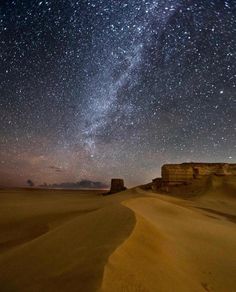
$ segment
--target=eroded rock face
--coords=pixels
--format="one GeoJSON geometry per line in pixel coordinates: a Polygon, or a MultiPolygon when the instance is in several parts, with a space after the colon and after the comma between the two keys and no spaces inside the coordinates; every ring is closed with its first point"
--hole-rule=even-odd
{"type": "Polygon", "coordinates": [[[162,166],[162,181],[165,182],[172,182],[170,181],[176,182],[180,182],[192,179],[193,177],[193,169],[191,165],[187,164],[168,164],[162,166]]]}
{"type": "Polygon", "coordinates": [[[204,176],[215,175],[235,175],[236,173],[236,165],[234,164],[220,163],[183,163],[181,164],[167,164],[162,166],[162,181],[167,182],[181,182],[188,181],[192,179],[195,179],[200,178],[204,176]]]}
{"type": "Polygon", "coordinates": [[[126,187],[124,185],[124,181],[123,179],[113,178],[111,181],[111,188],[108,194],[112,194],[126,190],[126,187]]]}
{"type": "Polygon", "coordinates": [[[221,176],[236,175],[236,164],[220,163],[184,163],[180,164],[167,164],[162,166],[162,177],[154,179],[152,183],[152,189],[155,191],[162,190],[168,192],[168,188],[174,186],[182,185],[186,185],[190,184],[199,179],[207,177],[212,175],[221,176]]]}

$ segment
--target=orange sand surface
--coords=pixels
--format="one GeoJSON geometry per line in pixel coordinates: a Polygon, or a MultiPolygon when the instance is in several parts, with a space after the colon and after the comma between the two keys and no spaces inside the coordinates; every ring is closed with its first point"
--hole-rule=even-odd
{"type": "Polygon", "coordinates": [[[103,196],[99,191],[85,191],[6,189],[0,190],[0,292],[43,291],[197,291],[213,291],[232,292],[236,291],[236,177],[213,177],[202,191],[189,196],[157,194],[137,187],[112,196],[103,196]]]}

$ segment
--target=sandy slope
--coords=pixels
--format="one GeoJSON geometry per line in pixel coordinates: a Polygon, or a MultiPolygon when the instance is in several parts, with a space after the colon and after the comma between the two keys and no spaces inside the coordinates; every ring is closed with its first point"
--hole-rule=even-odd
{"type": "Polygon", "coordinates": [[[119,195],[114,199],[88,194],[81,197],[81,193],[68,194],[64,193],[43,196],[37,193],[27,194],[17,192],[9,195],[9,200],[5,194],[0,194],[1,223],[0,228],[2,249],[0,255],[0,291],[95,291],[100,287],[104,268],[109,256],[131,233],[135,223],[134,213],[126,207],[119,204],[119,195]]]}
{"type": "Polygon", "coordinates": [[[123,204],[135,212],[137,223],[131,235],[110,257],[105,269],[102,287],[103,291],[223,291],[236,291],[236,216],[236,195],[235,180],[219,178],[214,178],[211,186],[206,188],[203,194],[185,200],[161,195],[149,196],[145,193],[143,197],[127,200],[123,204]],[[206,205],[208,209],[200,209],[206,205]]]}
{"type": "Polygon", "coordinates": [[[185,200],[174,196],[159,195],[136,188],[113,196],[103,197],[95,192],[52,192],[0,191],[0,291],[109,291],[218,291],[227,292],[236,291],[236,183],[235,178],[215,178],[205,187],[204,191],[185,200]]]}

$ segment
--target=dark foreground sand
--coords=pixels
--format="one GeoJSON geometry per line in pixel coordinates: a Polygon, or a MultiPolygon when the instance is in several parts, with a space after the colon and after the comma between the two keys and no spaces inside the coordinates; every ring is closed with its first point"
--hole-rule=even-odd
{"type": "Polygon", "coordinates": [[[213,177],[210,185],[197,195],[185,199],[175,196],[160,195],[138,188],[105,198],[99,192],[71,191],[0,190],[0,292],[43,291],[180,291],[236,291],[236,178],[213,177]]]}

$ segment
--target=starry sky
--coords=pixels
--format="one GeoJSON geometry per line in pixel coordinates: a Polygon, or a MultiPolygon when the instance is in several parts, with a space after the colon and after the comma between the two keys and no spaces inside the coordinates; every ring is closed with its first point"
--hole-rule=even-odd
{"type": "Polygon", "coordinates": [[[123,177],[127,186],[145,183],[160,175],[161,164],[190,161],[235,162],[236,150],[236,1],[210,0],[80,0],[8,0],[0,2],[0,185],[23,186],[28,178],[37,184],[71,182],[87,179],[108,183],[112,177],[123,177]]]}

